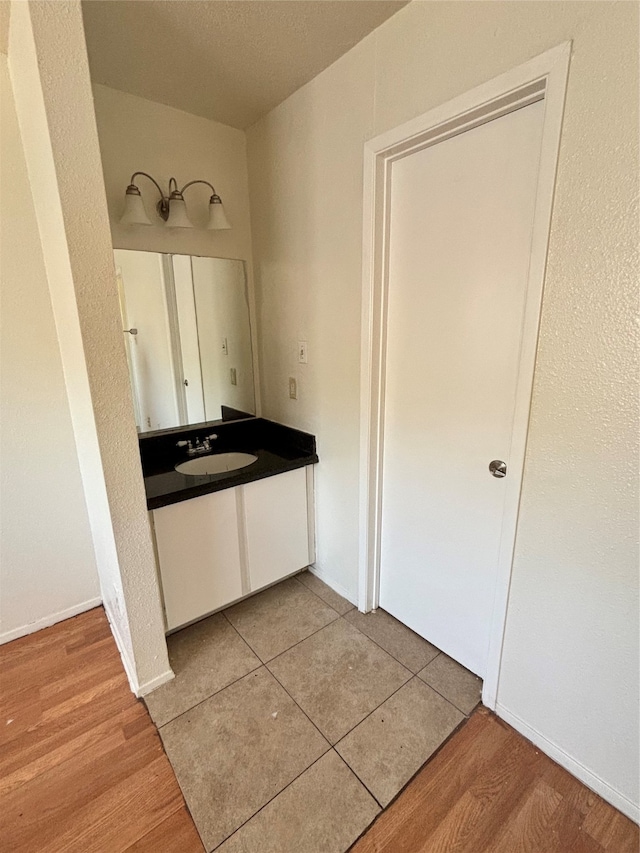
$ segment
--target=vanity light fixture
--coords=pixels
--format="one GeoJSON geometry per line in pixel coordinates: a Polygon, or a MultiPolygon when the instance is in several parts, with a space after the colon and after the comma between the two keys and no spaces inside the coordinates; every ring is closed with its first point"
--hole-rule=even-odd
{"type": "Polygon", "coordinates": [[[126,225],[150,225],[154,224],[147,215],[139,187],[134,182],[137,176],[143,176],[151,180],[160,194],[160,198],[156,206],[157,213],[166,223],[167,227],[188,228],[195,227],[188,217],[186,205],[183,195],[186,189],[196,184],[205,184],[213,191],[209,201],[209,217],[206,229],[211,230],[226,230],[232,228],[225,213],[221,198],[210,183],[204,180],[192,180],[179,189],[175,178],[171,177],[169,181],[169,195],[165,196],[159,184],[152,176],[144,172],[140,171],[134,173],[126,190],[124,211],[119,223],[126,225]]]}

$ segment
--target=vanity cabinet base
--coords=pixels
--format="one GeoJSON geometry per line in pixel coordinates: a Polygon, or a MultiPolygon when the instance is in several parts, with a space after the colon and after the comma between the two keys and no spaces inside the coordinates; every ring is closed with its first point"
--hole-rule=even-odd
{"type": "Polygon", "coordinates": [[[310,506],[308,481],[312,476],[312,467],[298,469],[225,490],[216,492],[153,510],[151,514],[156,544],[167,631],[172,631],[308,566],[314,557],[310,552],[312,515],[310,506]]]}

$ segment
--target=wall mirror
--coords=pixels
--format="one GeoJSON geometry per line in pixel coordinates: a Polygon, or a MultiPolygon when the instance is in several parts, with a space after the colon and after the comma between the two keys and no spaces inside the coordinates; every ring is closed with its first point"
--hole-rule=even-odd
{"type": "Polygon", "coordinates": [[[220,419],[226,420],[255,414],[255,398],[250,321],[244,261],[132,250],[115,249],[114,254],[124,333],[133,392],[136,420],[139,433],[220,419]]]}

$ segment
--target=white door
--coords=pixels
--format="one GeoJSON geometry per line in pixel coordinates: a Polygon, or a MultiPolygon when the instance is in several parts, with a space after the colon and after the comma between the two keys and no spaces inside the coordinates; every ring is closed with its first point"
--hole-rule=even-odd
{"type": "Polygon", "coordinates": [[[544,102],[535,103],[399,160],[392,165],[381,537],[380,606],[481,677],[485,676],[506,482],[491,475],[488,464],[499,459],[508,466],[541,143],[544,102]]]}

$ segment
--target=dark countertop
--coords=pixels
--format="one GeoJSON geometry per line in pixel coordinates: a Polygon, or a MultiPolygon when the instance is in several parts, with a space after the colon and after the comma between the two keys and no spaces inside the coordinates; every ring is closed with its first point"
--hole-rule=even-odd
{"type": "Polygon", "coordinates": [[[318,462],[314,436],[261,418],[251,418],[223,424],[219,422],[154,432],[148,435],[141,435],[139,440],[148,509],[152,510],[198,496],[244,484],[318,462]],[[230,452],[248,452],[258,456],[257,461],[235,471],[212,475],[186,475],[175,471],[175,465],[190,458],[200,458],[200,456],[187,456],[186,449],[175,446],[178,441],[204,437],[214,432],[219,437],[211,443],[215,453],[230,452]]]}

